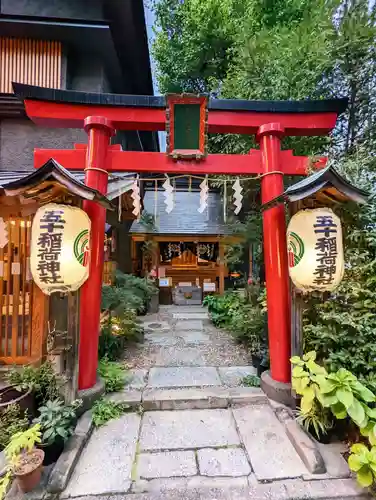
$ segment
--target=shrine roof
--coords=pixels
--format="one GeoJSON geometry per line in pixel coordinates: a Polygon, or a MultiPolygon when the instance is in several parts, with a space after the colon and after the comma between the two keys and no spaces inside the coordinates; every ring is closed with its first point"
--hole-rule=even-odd
{"type": "MultiPolygon", "coordinates": [[[[115,172],[117,173],[110,172],[108,180],[108,188],[106,196],[107,200],[112,200],[122,194],[130,190],[132,186],[134,174],[126,172],[115,172]]],[[[7,188],[17,182],[29,177],[30,172],[22,170],[24,171],[0,171],[0,189],[7,188]]],[[[56,164],[64,171],[65,175],[68,173],[70,177],[81,185],[88,189],[84,183],[85,173],[80,171],[70,172],[60,165],[55,161],[56,164]]]]}
{"type": "Polygon", "coordinates": [[[110,201],[98,191],[87,186],[77,179],[67,170],[54,160],[50,159],[40,168],[25,175],[25,171],[20,177],[9,180],[9,176],[6,182],[3,182],[0,175],[1,191],[6,196],[21,196],[27,199],[35,199],[45,202],[49,201],[55,197],[58,190],[77,196],[84,200],[94,201],[111,210],[114,208],[110,201]]]}
{"type": "Polygon", "coordinates": [[[150,233],[162,235],[163,234],[168,235],[172,234],[177,235],[181,234],[187,235],[191,234],[222,235],[229,233],[223,220],[223,205],[221,199],[220,193],[214,192],[208,192],[208,207],[202,214],[197,211],[200,204],[200,192],[195,190],[190,191],[181,191],[177,190],[174,195],[174,209],[169,214],[165,210],[166,206],[164,202],[164,191],[158,191],[156,201],[155,198],[155,191],[145,191],[144,200],[144,211],[152,215],[156,210],[157,216],[157,223],[154,230],[148,228],[139,221],[134,221],[130,230],[131,233],[150,233]]]}
{"type": "Polygon", "coordinates": [[[354,186],[337,172],[333,166],[330,165],[325,168],[320,170],[287,188],[283,194],[267,203],[262,208],[264,209],[281,202],[294,202],[301,201],[308,198],[315,199],[319,202],[324,204],[336,204],[351,201],[362,204],[366,203],[368,195],[367,192],[354,186]]]}
{"type": "MultiPolygon", "coordinates": [[[[14,91],[17,97],[22,100],[27,99],[49,101],[73,104],[119,107],[123,106],[128,107],[166,109],[166,96],[131,95],[125,94],[95,93],[70,90],[65,90],[53,89],[12,82],[14,91]]],[[[345,97],[338,99],[308,100],[295,101],[281,100],[277,101],[261,100],[223,99],[209,99],[208,109],[226,111],[246,111],[270,113],[335,113],[339,114],[345,111],[348,101],[345,97]]]]}

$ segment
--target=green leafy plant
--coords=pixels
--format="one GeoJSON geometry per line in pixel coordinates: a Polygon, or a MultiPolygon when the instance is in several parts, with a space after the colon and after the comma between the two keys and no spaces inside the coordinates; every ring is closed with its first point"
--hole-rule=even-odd
{"type": "Polygon", "coordinates": [[[0,479],[0,500],[3,500],[11,483],[14,472],[19,466],[21,459],[27,462],[28,454],[31,454],[36,444],[41,443],[41,433],[39,424],[37,424],[26,430],[17,432],[13,434],[9,443],[6,447],[4,451],[7,462],[4,475],[0,479]]]}
{"type": "Polygon", "coordinates": [[[304,411],[300,408],[297,412],[297,422],[304,427],[306,431],[312,434],[319,440],[321,439],[323,435],[327,434],[328,430],[333,426],[333,420],[328,409],[322,407],[318,402],[314,401],[311,407],[308,411],[304,411]]]}
{"type": "Polygon", "coordinates": [[[260,387],[261,383],[260,378],[256,375],[251,375],[251,374],[242,378],[241,383],[241,385],[251,387],[260,387]]]}
{"type": "Polygon", "coordinates": [[[111,361],[115,361],[119,359],[122,355],[124,351],[125,345],[125,337],[112,333],[112,326],[107,324],[101,328],[101,333],[99,339],[98,352],[99,358],[106,358],[111,361]]]}
{"type": "Polygon", "coordinates": [[[4,449],[9,443],[12,436],[17,433],[26,430],[29,424],[27,414],[21,411],[19,404],[14,403],[5,408],[0,414],[0,450],[4,449]]]}
{"type": "Polygon", "coordinates": [[[374,403],[376,399],[375,395],[357,379],[354,375],[344,368],[340,368],[337,372],[332,373],[328,373],[325,368],[315,362],[316,356],[316,352],[312,351],[300,358],[296,356],[291,358],[291,362],[294,366],[292,373],[292,386],[296,393],[302,396],[300,407],[303,414],[309,413],[316,401],[324,408],[329,408],[333,414],[337,419],[343,419],[348,416],[361,429],[367,432],[374,423],[372,419],[376,419],[376,411],[368,406],[368,403],[374,403]]]}
{"type": "Polygon", "coordinates": [[[92,410],[92,414],[93,422],[96,427],[103,425],[109,421],[113,419],[118,418],[126,412],[129,407],[128,405],[119,403],[103,398],[101,398],[94,403],[92,410]]]}
{"type": "Polygon", "coordinates": [[[130,310],[122,312],[121,316],[112,316],[110,321],[111,327],[111,332],[116,335],[123,337],[126,343],[131,342],[141,342],[143,339],[143,329],[141,325],[137,322],[137,318],[135,312],[130,310]]]}
{"type": "Polygon", "coordinates": [[[57,399],[52,401],[47,401],[45,405],[40,407],[38,410],[40,414],[34,421],[35,424],[39,424],[42,435],[42,443],[48,446],[61,439],[65,442],[73,433],[76,417],[76,411],[82,404],[82,400],[76,400],[67,406],[62,400],[57,399]]]}
{"type": "Polygon", "coordinates": [[[61,376],[57,375],[51,362],[47,361],[36,367],[29,365],[21,368],[15,367],[11,369],[7,375],[9,383],[16,386],[17,390],[24,391],[31,389],[34,391],[38,404],[42,404],[48,400],[57,398],[64,382],[61,376]]]}
{"type": "Polygon", "coordinates": [[[358,483],[363,487],[369,487],[376,481],[376,446],[374,446],[369,449],[365,444],[358,443],[351,446],[351,454],[348,459],[348,463],[351,470],[356,473],[358,483]]]}
{"type": "Polygon", "coordinates": [[[105,384],[105,389],[107,393],[115,392],[124,389],[124,386],[129,376],[125,367],[125,366],[118,362],[110,361],[106,358],[104,358],[99,361],[98,366],[98,372],[105,384]]]}

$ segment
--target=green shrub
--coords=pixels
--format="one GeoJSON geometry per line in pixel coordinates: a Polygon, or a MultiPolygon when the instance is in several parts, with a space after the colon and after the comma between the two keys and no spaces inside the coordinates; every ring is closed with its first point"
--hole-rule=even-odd
{"type": "Polygon", "coordinates": [[[7,378],[10,384],[15,385],[19,391],[24,391],[31,388],[35,393],[36,399],[39,405],[44,403],[48,400],[52,400],[58,398],[60,393],[60,389],[64,382],[61,376],[57,375],[51,362],[47,361],[36,367],[29,365],[21,368],[15,367],[11,369],[7,375],[7,378]]]}
{"type": "Polygon", "coordinates": [[[125,343],[125,338],[121,336],[113,334],[110,326],[106,325],[107,326],[102,327],[100,337],[99,336],[98,354],[100,359],[106,357],[110,361],[115,361],[119,359],[122,355],[124,351],[125,343]]]}
{"type": "Polygon", "coordinates": [[[124,311],[122,316],[110,316],[104,325],[102,325],[98,348],[99,354],[99,358],[107,357],[111,361],[115,361],[121,358],[126,345],[130,343],[139,342],[143,341],[143,330],[142,326],[138,324],[135,312],[128,310],[129,311],[124,311]]]}
{"type": "Polygon", "coordinates": [[[104,358],[99,361],[98,366],[98,372],[105,384],[105,389],[107,393],[115,392],[124,389],[124,386],[129,376],[125,367],[121,363],[110,361],[106,358],[104,358]]]}
{"type": "Polygon", "coordinates": [[[143,328],[137,321],[137,317],[135,312],[131,310],[128,310],[123,312],[121,316],[112,316],[110,320],[111,327],[112,333],[113,333],[124,338],[125,343],[138,342],[143,341],[143,328]]]}
{"type": "Polygon", "coordinates": [[[10,404],[7,408],[0,413],[0,450],[3,450],[9,443],[12,435],[18,432],[26,430],[28,426],[29,422],[27,416],[21,410],[19,404],[13,403],[15,404],[10,404]]]}
{"type": "Polygon", "coordinates": [[[230,331],[238,341],[244,343],[251,351],[255,355],[268,359],[267,332],[267,318],[265,296],[265,291],[260,289],[260,287],[250,287],[247,291],[247,297],[235,292],[229,292],[222,296],[214,295],[205,297],[204,303],[208,308],[212,322],[215,326],[224,327],[230,331]]]}
{"type": "Polygon", "coordinates": [[[118,418],[122,415],[128,410],[129,406],[125,404],[117,403],[107,399],[101,398],[94,403],[92,410],[92,414],[93,422],[96,427],[103,425],[109,421],[113,419],[118,418]]]}
{"type": "Polygon", "coordinates": [[[125,311],[132,310],[142,312],[146,310],[148,304],[153,294],[157,293],[157,288],[153,282],[147,278],[141,278],[131,275],[125,274],[116,270],[114,285],[104,285],[102,288],[102,310],[117,313],[115,314],[122,315],[125,311]]]}

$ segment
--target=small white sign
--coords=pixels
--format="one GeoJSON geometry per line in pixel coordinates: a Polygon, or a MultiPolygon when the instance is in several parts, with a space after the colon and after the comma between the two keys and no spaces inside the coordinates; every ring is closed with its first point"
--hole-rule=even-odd
{"type": "Polygon", "coordinates": [[[190,287],[192,286],[192,282],[181,282],[177,285],[180,287],[190,287]]]}
{"type": "Polygon", "coordinates": [[[20,275],[21,273],[21,267],[19,262],[13,262],[11,267],[11,271],[12,275],[20,275]]]}
{"type": "Polygon", "coordinates": [[[209,282],[211,283],[204,282],[203,285],[203,291],[206,292],[215,292],[216,290],[216,283],[214,282],[215,283],[209,282]]]}
{"type": "Polygon", "coordinates": [[[167,287],[171,286],[171,278],[167,277],[163,278],[159,278],[159,286],[162,287],[167,287]]]}

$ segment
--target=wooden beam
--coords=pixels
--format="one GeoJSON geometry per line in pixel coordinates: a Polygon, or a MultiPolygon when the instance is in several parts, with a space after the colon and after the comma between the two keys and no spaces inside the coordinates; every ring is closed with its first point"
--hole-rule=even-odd
{"type": "Polygon", "coordinates": [[[49,299],[35,283],[32,288],[33,298],[32,303],[33,305],[31,331],[31,360],[41,360],[44,356],[44,350],[47,328],[49,312],[49,299]]]}
{"type": "MultiPolygon", "coordinates": [[[[169,174],[216,175],[257,175],[262,173],[261,152],[257,150],[251,150],[247,155],[214,154],[208,155],[204,160],[197,162],[189,160],[181,160],[175,161],[163,153],[151,152],[144,152],[122,151],[110,148],[107,155],[107,171],[114,172],[165,173],[169,174]]],[[[39,168],[52,158],[68,170],[84,171],[87,151],[82,146],[72,150],[34,149],[34,168],[39,168]]],[[[310,158],[302,156],[294,156],[291,150],[286,150],[281,152],[281,169],[285,175],[306,175],[310,164],[310,158]]],[[[327,162],[327,158],[320,158],[316,163],[316,168],[322,168],[327,162]]]]}

